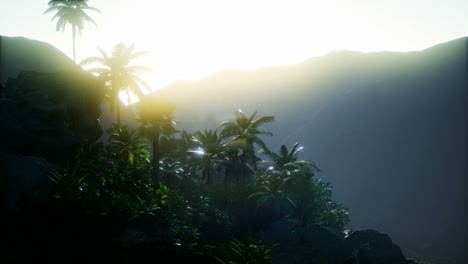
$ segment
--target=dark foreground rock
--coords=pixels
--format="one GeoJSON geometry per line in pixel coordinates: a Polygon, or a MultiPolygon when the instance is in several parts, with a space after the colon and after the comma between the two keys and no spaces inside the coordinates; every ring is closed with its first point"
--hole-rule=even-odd
{"type": "MultiPolygon", "coordinates": [[[[57,49],[49,44],[20,37],[11,38],[0,36],[0,202],[1,224],[7,218],[14,216],[20,211],[36,211],[46,206],[49,195],[47,183],[52,164],[64,164],[71,160],[73,151],[79,145],[96,141],[103,133],[98,119],[101,112],[100,105],[104,97],[105,88],[104,83],[91,74],[84,71],[71,60],[57,49]]],[[[2,224],[2,230],[9,229],[2,224]]]]}
{"type": "Polygon", "coordinates": [[[20,73],[17,78],[8,80],[0,98],[0,145],[6,151],[45,158],[49,160],[63,160],[67,158],[70,150],[76,145],[89,142],[94,142],[103,134],[98,120],[100,113],[100,104],[104,95],[104,88],[101,82],[86,72],[79,70],[73,70],[65,72],[45,73],[27,71],[20,73]]]}
{"type": "Polygon", "coordinates": [[[3,207],[3,215],[14,215],[19,209],[24,210],[24,207],[41,207],[47,203],[49,195],[47,184],[50,171],[50,166],[46,160],[41,158],[4,153],[0,153],[0,173],[1,185],[0,190],[2,190],[1,195],[1,199],[3,207]]]}
{"type": "Polygon", "coordinates": [[[267,243],[276,243],[277,244],[273,253],[273,263],[316,263],[339,264],[399,264],[408,263],[399,246],[394,244],[388,235],[370,229],[344,232],[337,230],[316,225],[306,228],[299,228],[294,221],[286,220],[281,220],[272,225],[270,229],[263,234],[263,240],[267,243]]]}

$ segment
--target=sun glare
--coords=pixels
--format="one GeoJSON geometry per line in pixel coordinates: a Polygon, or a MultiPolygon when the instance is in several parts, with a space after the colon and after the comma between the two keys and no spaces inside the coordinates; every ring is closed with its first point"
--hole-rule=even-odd
{"type": "MultiPolygon", "coordinates": [[[[137,50],[148,51],[149,55],[139,60],[138,64],[149,66],[155,71],[151,74],[141,76],[154,91],[178,80],[198,80],[216,72],[228,69],[253,69],[271,65],[295,64],[316,56],[321,56],[333,50],[352,50],[364,52],[386,50],[414,50],[428,47],[428,39],[420,36],[428,32],[417,30],[425,25],[414,20],[414,14],[404,10],[399,13],[399,19],[393,19],[395,15],[391,9],[383,9],[382,5],[367,0],[345,1],[333,0],[320,2],[307,0],[240,0],[236,1],[218,0],[209,0],[187,1],[182,0],[158,1],[136,0],[132,1],[115,1],[111,6],[103,1],[93,1],[94,6],[104,12],[94,17],[99,28],[87,27],[82,38],[78,38],[78,57],[82,59],[89,56],[98,55],[97,46],[110,53],[116,43],[122,42],[128,45],[135,44],[137,50]]],[[[64,39],[63,46],[69,55],[69,42],[64,39]]],[[[44,19],[45,26],[50,27],[50,20],[44,19]]]]}
{"type": "Polygon", "coordinates": [[[138,97],[134,93],[126,91],[124,91],[119,94],[119,96],[120,100],[126,105],[132,104],[137,102],[139,101],[138,97]]]}
{"type": "Polygon", "coordinates": [[[306,1],[216,1],[205,0],[201,1],[178,1],[154,2],[142,11],[127,11],[127,15],[139,19],[129,20],[123,28],[115,29],[115,33],[125,37],[127,43],[137,43],[140,48],[148,50],[151,54],[142,60],[155,70],[154,76],[147,77],[154,91],[174,80],[192,80],[202,78],[212,73],[225,69],[252,69],[268,65],[298,63],[310,57],[320,55],[329,50],[329,40],[334,39],[333,32],[343,21],[336,17],[331,18],[326,15],[333,7],[306,1]],[[325,34],[329,36],[320,42],[316,36],[325,34]]]}

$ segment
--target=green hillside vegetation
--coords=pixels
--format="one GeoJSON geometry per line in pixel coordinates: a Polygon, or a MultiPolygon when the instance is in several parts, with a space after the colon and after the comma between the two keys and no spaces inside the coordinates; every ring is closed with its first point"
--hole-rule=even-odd
{"type": "Polygon", "coordinates": [[[193,132],[177,131],[170,115],[174,109],[173,105],[163,99],[157,99],[159,103],[147,102],[152,108],[145,108],[145,99],[140,104],[138,116],[141,125],[139,130],[130,129],[127,125],[115,126],[108,130],[108,143],[93,143],[80,146],[72,162],[54,169],[51,185],[51,193],[53,197],[53,211],[57,214],[59,226],[56,234],[48,234],[71,243],[75,241],[86,241],[86,248],[92,250],[95,246],[104,251],[118,248],[113,257],[131,257],[136,259],[164,255],[193,255],[227,263],[271,263],[270,249],[273,245],[266,245],[260,240],[261,234],[273,223],[282,219],[291,219],[298,223],[298,230],[317,224],[342,230],[349,220],[347,210],[343,205],[332,200],[331,186],[316,176],[319,169],[314,162],[299,159],[299,148],[297,143],[289,149],[283,145],[279,152],[271,151],[262,140],[262,136],[272,136],[270,132],[261,130],[262,123],[272,122],[274,118],[269,116],[257,117],[255,112],[250,117],[237,110],[233,120],[221,123],[219,127],[193,132]],[[132,238],[130,234],[139,234],[139,238],[132,238]]]}
{"type": "Polygon", "coordinates": [[[87,11],[99,11],[84,0],[51,0],[45,13],[56,12],[52,18],[58,31],[72,26],[73,61],[47,43],[35,44],[24,38],[2,38],[0,102],[0,232],[1,262],[59,261],[66,263],[76,261],[129,262],[260,263],[399,264],[420,262],[408,260],[388,236],[371,229],[352,231],[348,205],[356,223],[391,232],[409,248],[425,248],[419,241],[429,240],[428,251],[439,247],[439,254],[463,258],[467,229],[459,224],[468,218],[465,210],[458,210],[465,195],[460,175],[465,171],[466,151],[459,142],[466,142],[466,92],[466,50],[467,37],[419,52],[399,53],[378,52],[365,55],[354,52],[336,52],[295,65],[267,67],[253,71],[225,71],[198,81],[176,82],[155,93],[138,74],[152,70],[133,63],[147,52],[134,50],[134,45],[117,44],[109,55],[98,47],[101,57],[90,57],[76,65],[75,42],[87,22],[96,24],[87,11]],[[128,105],[135,96],[139,102],[129,107],[120,98],[127,92],[128,105]],[[314,149],[302,155],[302,144],[314,149]],[[322,165],[329,182],[320,176],[322,165]],[[445,190],[435,196],[434,188],[445,190]],[[331,181],[339,194],[333,194],[331,181]],[[99,64],[90,70],[82,67],[99,64]]]}

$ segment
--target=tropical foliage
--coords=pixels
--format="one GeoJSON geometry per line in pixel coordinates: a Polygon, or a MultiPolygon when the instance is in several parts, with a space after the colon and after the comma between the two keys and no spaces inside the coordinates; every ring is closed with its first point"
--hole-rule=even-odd
{"type": "Polygon", "coordinates": [[[140,134],[148,138],[152,141],[152,179],[154,186],[159,186],[160,178],[160,169],[159,165],[161,160],[160,149],[160,135],[171,135],[177,132],[174,126],[175,124],[172,115],[175,109],[174,105],[163,98],[144,98],[138,106],[138,116],[137,120],[140,124],[140,134]]]}
{"type": "Polygon", "coordinates": [[[225,146],[221,142],[218,136],[216,131],[208,130],[203,131],[205,132],[198,131],[194,133],[193,140],[197,146],[197,148],[188,151],[195,155],[194,163],[196,167],[202,171],[202,177],[207,180],[205,181],[210,185],[219,180],[217,178],[219,171],[223,169],[226,158],[225,146]]]}
{"type": "Polygon", "coordinates": [[[256,118],[257,112],[255,112],[248,118],[242,111],[238,110],[234,113],[235,121],[222,121],[219,126],[222,130],[220,136],[225,142],[227,150],[230,155],[230,158],[234,163],[239,162],[241,166],[234,165],[234,168],[229,168],[227,177],[235,177],[237,182],[241,182],[246,183],[250,174],[251,174],[249,168],[255,168],[257,163],[260,159],[255,154],[255,146],[260,147],[263,151],[269,152],[269,149],[263,140],[258,136],[272,136],[272,133],[258,128],[261,127],[260,126],[274,121],[274,116],[265,116],[256,118]]]}
{"type": "MultiPolygon", "coordinates": [[[[107,130],[107,142],[91,142],[75,147],[75,157],[62,164],[55,164],[50,177],[51,220],[54,224],[46,233],[56,251],[69,256],[77,256],[75,249],[84,255],[107,261],[169,260],[174,262],[227,263],[272,263],[272,246],[262,239],[263,232],[284,219],[294,224],[293,234],[317,224],[342,230],[349,221],[347,209],[341,204],[333,200],[331,185],[315,176],[320,170],[315,162],[299,159],[301,148],[297,142],[289,149],[283,145],[276,154],[263,139],[274,135],[264,128],[276,119],[272,116],[257,116],[257,111],[248,116],[239,110],[234,112],[234,120],[221,121],[217,128],[209,128],[193,132],[178,131],[174,119],[175,105],[160,96],[144,96],[143,86],[149,89],[136,73],[150,70],[145,67],[131,64],[133,60],[145,54],[119,43],[110,57],[99,48],[102,56],[85,59],[82,64],[98,63],[104,67],[91,69],[107,84],[111,107],[117,109],[117,123],[107,130]],[[123,91],[130,91],[140,98],[135,107],[135,124],[121,124],[119,94],[123,91]]],[[[63,29],[67,22],[80,31],[84,21],[92,21],[83,10],[95,10],[82,1],[49,1],[50,8],[45,12],[58,11],[54,18],[60,18],[56,29],[63,29]]]]}
{"type": "MultiPolygon", "coordinates": [[[[140,125],[138,132],[127,125],[119,126],[115,124],[107,130],[108,140],[106,144],[87,144],[77,149],[76,159],[67,166],[58,166],[51,177],[52,196],[58,208],[65,208],[70,218],[93,220],[108,226],[99,233],[101,243],[116,246],[114,241],[120,241],[119,250],[133,258],[149,258],[151,253],[191,258],[198,256],[206,263],[271,263],[271,253],[272,245],[264,244],[260,234],[277,221],[288,219],[297,223],[292,235],[313,225],[320,225],[342,229],[349,221],[346,208],[332,199],[331,186],[314,175],[320,170],[314,162],[298,159],[301,148],[297,142],[290,150],[283,144],[277,154],[269,149],[259,136],[272,134],[257,128],[262,124],[273,121],[273,116],[255,118],[256,112],[248,118],[240,112],[236,112],[235,121],[221,121],[222,133],[212,129],[191,132],[175,130],[177,125],[173,120],[174,105],[160,97],[145,97],[137,106],[137,120],[140,125]],[[227,175],[234,172],[243,173],[242,169],[234,170],[236,166],[245,166],[240,161],[245,161],[250,171],[250,177],[238,182],[225,182],[227,175]],[[262,151],[255,151],[256,146],[262,151]]],[[[95,236],[82,230],[82,235],[95,236]]]]}

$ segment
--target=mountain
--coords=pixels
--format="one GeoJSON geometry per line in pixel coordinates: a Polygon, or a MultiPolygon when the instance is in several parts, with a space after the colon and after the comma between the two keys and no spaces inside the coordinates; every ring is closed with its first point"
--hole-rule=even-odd
{"type": "Polygon", "coordinates": [[[8,78],[16,78],[21,71],[30,71],[53,72],[61,70],[66,70],[76,68],[76,66],[72,59],[71,59],[55,47],[47,43],[41,41],[33,40],[23,37],[16,37],[0,36],[0,84],[4,84],[8,78]]]}
{"type": "MultiPolygon", "coordinates": [[[[350,229],[376,229],[390,235],[395,243],[401,246],[406,256],[430,260],[434,263],[466,263],[468,243],[467,178],[467,113],[468,37],[437,45],[423,51],[402,53],[390,52],[362,53],[343,51],[333,52],[321,57],[311,59],[300,64],[268,67],[252,71],[224,71],[199,81],[177,82],[157,92],[177,104],[176,118],[181,121],[180,127],[191,131],[202,128],[214,128],[220,120],[233,119],[233,112],[239,108],[248,114],[255,110],[261,115],[274,115],[277,120],[266,128],[275,134],[265,140],[275,150],[283,144],[290,146],[298,140],[304,148],[301,158],[316,161],[322,170],[317,176],[331,182],[334,187],[334,198],[349,207],[351,216],[350,229]]],[[[3,86],[8,77],[16,78],[22,70],[48,72],[53,74],[32,74],[26,75],[39,82],[51,80],[49,87],[57,84],[54,71],[74,68],[72,60],[49,44],[22,38],[2,37],[0,39],[0,81],[3,86]]],[[[101,124],[110,123],[108,107],[102,106],[101,124]]],[[[75,116],[97,115],[98,111],[87,110],[75,116]]],[[[4,110],[2,116],[11,116],[11,111],[4,110]]],[[[49,96],[40,96],[41,100],[48,100],[49,96]]],[[[7,104],[0,104],[6,110],[7,104]]]]}
{"type": "Polygon", "coordinates": [[[349,207],[351,219],[350,228],[373,228],[388,233],[402,248],[407,256],[431,260],[435,263],[463,263],[467,260],[468,234],[467,126],[467,63],[468,38],[464,37],[417,52],[386,52],[364,53],[345,51],[332,52],[322,57],[313,58],[300,64],[268,67],[252,71],[223,71],[199,81],[181,81],[168,86],[156,92],[174,102],[177,107],[175,118],[181,121],[181,127],[190,131],[202,128],[214,128],[219,121],[233,119],[233,112],[239,108],[248,114],[257,109],[260,115],[275,115],[276,121],[267,127],[275,135],[265,141],[276,151],[282,144],[291,145],[298,140],[305,148],[301,157],[315,161],[323,171],[317,175],[333,184],[335,198],[349,207]]]}

